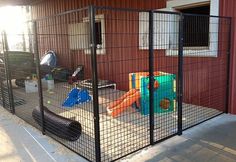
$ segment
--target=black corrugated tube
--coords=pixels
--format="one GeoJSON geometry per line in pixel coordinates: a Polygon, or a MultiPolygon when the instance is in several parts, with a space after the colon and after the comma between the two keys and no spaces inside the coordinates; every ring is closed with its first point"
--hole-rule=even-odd
{"type": "MultiPolygon", "coordinates": [[[[44,110],[44,124],[45,130],[63,139],[69,140],[70,141],[74,141],[78,140],[81,134],[82,130],[81,124],[77,121],[72,120],[58,115],[49,110],[45,107],[44,110]]],[[[35,108],[32,113],[32,115],[35,121],[41,126],[42,126],[41,117],[41,113],[39,109],[40,108],[35,108]]]]}

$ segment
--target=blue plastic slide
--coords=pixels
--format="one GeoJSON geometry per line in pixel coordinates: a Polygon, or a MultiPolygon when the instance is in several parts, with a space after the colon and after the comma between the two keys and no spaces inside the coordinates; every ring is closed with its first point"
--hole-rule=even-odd
{"type": "Polygon", "coordinates": [[[91,97],[86,89],[80,89],[82,90],[75,88],[73,88],[68,95],[68,97],[67,97],[62,105],[62,106],[67,107],[72,107],[77,104],[83,104],[81,103],[89,102],[91,99],[91,97]]]}

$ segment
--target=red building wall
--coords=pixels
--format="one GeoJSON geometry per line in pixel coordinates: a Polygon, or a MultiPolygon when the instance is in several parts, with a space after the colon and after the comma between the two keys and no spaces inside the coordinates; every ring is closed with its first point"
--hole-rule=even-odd
{"type": "MultiPolygon", "coordinates": [[[[104,12],[106,24],[106,55],[98,55],[98,70],[99,78],[112,80],[117,83],[119,89],[128,90],[128,75],[130,72],[143,71],[148,70],[148,50],[138,50],[138,35],[139,30],[138,23],[138,13],[134,13],[109,11],[97,11],[99,12],[104,12]]],[[[226,66],[227,56],[225,53],[225,45],[219,45],[219,51],[224,51],[218,53],[218,57],[184,57],[184,102],[204,106],[215,108],[220,110],[224,110],[226,101],[226,66]]],[[[53,15],[62,12],[87,6],[92,4],[98,6],[108,6],[118,8],[127,8],[150,9],[165,8],[166,0],[124,0],[105,0],[101,1],[75,0],[68,1],[64,0],[56,0],[52,1],[48,1],[32,6],[33,18],[38,18],[53,15]]],[[[68,30],[66,25],[64,23],[68,21],[66,16],[53,22],[49,19],[41,24],[49,26],[54,23],[53,27],[47,27],[46,32],[50,31],[51,35],[50,38],[46,38],[41,41],[41,53],[50,47],[56,50],[59,58],[59,64],[74,69],[78,64],[91,65],[90,55],[86,55],[80,51],[70,51],[68,45],[68,39],[66,35],[68,30]],[[66,34],[64,36],[56,37],[57,32],[66,34]],[[64,24],[59,26],[55,25],[56,23],[64,24]]],[[[155,55],[155,70],[177,74],[178,66],[178,58],[174,57],[166,56],[164,50],[155,50],[154,57],[155,55]]],[[[85,66],[85,72],[88,77],[91,73],[91,66],[85,66]]],[[[43,32],[46,30],[42,28],[38,30],[42,33],[41,37],[43,38],[43,32]]],[[[82,16],[87,17],[86,13],[82,13],[82,16]]],[[[81,19],[82,17],[77,18],[81,19]]]]}
{"type": "MultiPolygon", "coordinates": [[[[148,70],[148,55],[147,50],[143,51],[138,50],[138,13],[120,12],[104,10],[99,10],[98,13],[103,13],[105,17],[106,43],[106,55],[98,55],[98,71],[100,79],[106,79],[113,80],[118,84],[118,88],[124,89],[128,89],[128,85],[127,81],[128,77],[128,73],[137,71],[148,70]]],[[[86,64],[85,72],[89,77],[91,69],[90,55],[85,55],[83,51],[77,51],[69,49],[68,39],[66,35],[68,30],[67,25],[72,19],[76,19],[75,21],[79,22],[83,21],[83,18],[88,16],[87,10],[77,12],[77,18],[74,16],[61,16],[61,18],[51,18],[38,21],[38,31],[40,39],[39,46],[40,53],[42,56],[47,49],[54,49],[57,53],[59,65],[68,67],[74,69],[79,64],[86,64]],[[56,25],[61,24],[63,25],[56,25]]],[[[32,15],[33,19],[37,19],[57,14],[66,11],[86,7],[89,5],[100,6],[105,6],[117,8],[150,9],[165,8],[166,4],[166,0],[124,0],[80,0],[82,1],[74,0],[54,0],[50,1],[44,1],[38,4],[32,6],[32,15]]]]}
{"type": "Polygon", "coordinates": [[[164,8],[166,5],[166,0],[69,0],[71,1],[65,0],[49,0],[51,1],[44,0],[39,3],[32,6],[32,13],[33,18],[38,18],[57,14],[66,11],[80,8],[85,7],[90,5],[99,6],[106,6],[118,8],[124,8],[143,9],[149,9],[164,8]]]}
{"type": "Polygon", "coordinates": [[[236,114],[236,45],[235,47],[236,39],[236,29],[235,31],[236,23],[236,14],[235,10],[236,6],[236,1],[234,0],[221,0],[220,3],[220,15],[232,17],[231,29],[231,54],[230,61],[231,59],[230,74],[230,86],[229,84],[230,90],[229,105],[229,112],[235,114],[236,114]]]}

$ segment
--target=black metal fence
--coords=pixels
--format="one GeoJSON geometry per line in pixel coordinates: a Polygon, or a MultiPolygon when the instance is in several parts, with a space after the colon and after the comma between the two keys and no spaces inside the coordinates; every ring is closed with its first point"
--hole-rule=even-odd
{"type": "MultiPolygon", "coordinates": [[[[1,83],[0,84],[1,96],[0,94],[1,105],[6,109],[14,114],[14,105],[12,100],[13,96],[12,95],[12,91],[7,90],[10,89],[11,89],[12,86],[9,77],[10,79],[10,75],[7,72],[9,68],[8,61],[8,56],[7,52],[3,52],[1,53],[0,62],[1,62],[0,65],[1,83]]],[[[2,33],[1,38],[1,51],[3,51],[4,47],[6,49],[8,49],[8,47],[6,43],[7,42],[6,33],[2,33]]]]}
{"type": "Polygon", "coordinates": [[[220,114],[227,112],[229,76],[230,33],[231,19],[227,17],[221,17],[172,12],[123,9],[90,6],[26,23],[26,30],[16,34],[8,33],[2,33],[3,53],[1,59],[1,102],[4,107],[38,128],[44,133],[52,137],[72,150],[91,161],[114,161],[145,147],[159,142],[175,135],[181,135],[183,130],[193,126],[220,114]],[[22,42],[12,47],[8,44],[14,44],[7,37],[18,38],[22,42]]]}

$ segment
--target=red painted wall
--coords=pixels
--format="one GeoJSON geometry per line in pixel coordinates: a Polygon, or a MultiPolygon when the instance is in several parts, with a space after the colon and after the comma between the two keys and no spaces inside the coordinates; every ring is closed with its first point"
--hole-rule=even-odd
{"type": "Polygon", "coordinates": [[[236,1],[234,0],[221,0],[220,3],[220,15],[232,17],[231,36],[231,55],[230,60],[231,58],[230,75],[230,91],[229,105],[229,112],[235,114],[236,114],[236,55],[236,45],[235,47],[236,39],[236,32],[235,28],[236,24],[236,14],[235,10],[236,6],[236,1]]]}
{"type": "MultiPolygon", "coordinates": [[[[99,10],[97,13],[102,13],[105,15],[106,45],[106,55],[98,55],[98,72],[99,78],[112,80],[116,82],[119,89],[128,90],[128,74],[132,72],[143,71],[148,70],[148,50],[138,50],[139,31],[138,22],[139,22],[138,13],[135,13],[99,10]]],[[[224,110],[226,101],[226,88],[227,64],[226,45],[222,43],[219,46],[219,50],[218,57],[214,58],[210,57],[184,57],[184,102],[204,106],[215,108],[220,110],[224,110]]],[[[75,51],[69,50],[67,32],[67,24],[71,22],[81,21],[83,18],[88,16],[86,11],[80,11],[79,14],[71,16],[62,16],[59,18],[52,18],[38,22],[38,28],[41,40],[39,41],[41,54],[47,49],[55,49],[57,52],[59,60],[59,64],[74,69],[79,64],[85,65],[85,72],[87,77],[91,77],[91,66],[90,55],[86,55],[83,51],[75,51]]],[[[91,1],[85,0],[79,1],[75,0],[71,1],[61,0],[46,1],[32,7],[33,17],[36,18],[53,15],[68,10],[80,8],[91,4],[99,6],[108,6],[122,8],[137,8],[142,9],[165,8],[166,0],[135,0],[125,0],[127,1],[115,0],[91,1]]],[[[174,57],[166,56],[164,50],[155,50],[155,70],[177,74],[178,64],[178,58],[174,57]]],[[[226,33],[225,28],[222,26],[219,30],[223,33],[219,35],[220,42],[227,42],[224,32],[226,33]]],[[[225,14],[229,12],[221,11],[225,14]]]]}
{"type": "MultiPolygon", "coordinates": [[[[106,44],[106,55],[98,55],[98,71],[100,79],[106,79],[113,80],[118,84],[118,88],[123,89],[128,89],[128,74],[131,72],[147,70],[148,68],[148,56],[147,50],[143,51],[138,50],[138,24],[139,20],[138,16],[138,12],[123,12],[103,10],[98,10],[97,14],[101,13],[105,16],[106,44]]],[[[82,10],[84,11],[79,11],[74,14],[69,14],[54,18],[54,17],[38,21],[39,45],[39,49],[41,56],[47,49],[53,49],[57,52],[59,65],[68,67],[74,69],[78,64],[82,64],[86,65],[85,70],[88,78],[91,73],[91,64],[90,55],[86,55],[83,51],[76,50],[76,51],[69,49],[68,38],[67,34],[68,29],[67,27],[69,23],[76,22],[82,22],[84,17],[88,17],[88,10],[82,10]]],[[[33,6],[32,7],[32,15],[33,19],[37,19],[70,10],[86,7],[91,4],[97,6],[107,6],[117,8],[149,9],[165,8],[166,0],[148,0],[150,1],[142,0],[124,0],[126,1],[118,0],[81,0],[83,1],[73,0],[69,1],[63,0],[55,0],[53,1],[46,1],[33,6]]]]}
{"type": "Polygon", "coordinates": [[[32,4],[33,18],[38,18],[52,15],[66,11],[80,8],[85,7],[90,5],[99,6],[106,6],[118,8],[124,8],[143,9],[149,9],[164,8],[166,5],[166,0],[116,0],[69,0],[71,1],[65,0],[51,0],[49,1],[45,0],[37,4],[33,5],[32,4]]]}

